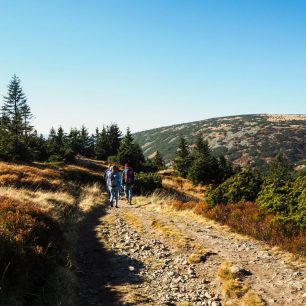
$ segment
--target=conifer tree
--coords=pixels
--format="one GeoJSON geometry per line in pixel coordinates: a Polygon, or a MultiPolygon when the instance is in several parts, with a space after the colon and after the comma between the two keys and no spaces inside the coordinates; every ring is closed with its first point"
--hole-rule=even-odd
{"type": "Polygon", "coordinates": [[[152,159],[153,165],[159,170],[161,170],[165,168],[165,163],[161,154],[159,151],[156,151],[156,153],[154,157],[152,159]]]}
{"type": "Polygon", "coordinates": [[[4,96],[4,103],[2,107],[2,122],[5,126],[7,132],[6,143],[6,150],[7,158],[13,160],[24,160],[28,158],[29,154],[26,141],[28,134],[32,131],[32,127],[30,125],[30,120],[32,116],[27,101],[26,97],[20,84],[20,79],[15,75],[14,75],[8,86],[8,91],[7,96],[4,96]],[[25,117],[27,119],[24,121],[25,117]]]}
{"type": "Polygon", "coordinates": [[[292,165],[288,164],[288,163],[283,157],[281,154],[278,154],[270,163],[268,167],[267,173],[265,179],[265,183],[275,182],[288,181],[292,178],[292,165]]]}
{"type": "Polygon", "coordinates": [[[188,145],[186,139],[182,136],[180,136],[178,148],[176,154],[176,156],[174,160],[174,167],[178,174],[184,178],[186,178],[189,170],[191,160],[190,159],[190,154],[188,149],[188,145]]]}
{"type": "Polygon", "coordinates": [[[112,123],[108,128],[107,126],[107,140],[108,156],[113,156],[117,155],[120,145],[122,137],[122,134],[117,124],[112,123]]]}
{"type": "Polygon", "coordinates": [[[87,157],[91,157],[93,156],[94,148],[94,139],[92,135],[89,135],[89,133],[86,127],[84,125],[81,127],[80,134],[81,149],[79,153],[83,156],[87,157]]]}
{"type": "Polygon", "coordinates": [[[127,163],[132,167],[134,168],[134,171],[141,171],[142,168],[145,161],[145,159],[141,148],[138,143],[134,143],[134,140],[129,128],[128,127],[126,134],[123,139],[120,145],[117,156],[117,159],[120,164],[124,164],[127,163]]]}
{"type": "Polygon", "coordinates": [[[95,154],[96,158],[100,160],[107,160],[109,154],[108,143],[108,137],[106,128],[103,126],[102,130],[100,133],[98,129],[96,131],[96,135],[95,154]]]}
{"type": "Polygon", "coordinates": [[[208,142],[203,140],[201,136],[198,136],[197,138],[195,147],[192,153],[192,161],[188,173],[188,178],[195,184],[204,184],[209,183],[217,179],[219,170],[218,169],[218,164],[216,158],[212,156],[211,151],[208,145],[208,142]]]}

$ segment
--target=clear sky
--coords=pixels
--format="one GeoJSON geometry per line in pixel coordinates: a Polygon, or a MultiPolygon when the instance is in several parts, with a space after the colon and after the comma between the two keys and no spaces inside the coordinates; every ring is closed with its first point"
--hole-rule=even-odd
{"type": "Polygon", "coordinates": [[[95,127],[116,122],[124,132],[128,125],[133,132],[168,125],[228,115],[263,113],[306,114],[306,1],[302,0],[162,0],[54,0],[50,1],[36,0],[0,0],[0,96],[6,95],[8,84],[13,74],[19,76],[30,106],[36,118],[34,123],[39,132],[47,134],[51,126],[79,127],[83,124],[93,131],[95,127]]]}

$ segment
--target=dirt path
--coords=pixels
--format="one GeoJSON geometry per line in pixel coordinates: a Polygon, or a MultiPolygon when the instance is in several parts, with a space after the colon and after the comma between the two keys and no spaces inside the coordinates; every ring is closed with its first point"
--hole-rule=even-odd
{"type": "Polygon", "coordinates": [[[106,206],[97,208],[89,214],[80,232],[78,256],[80,271],[79,276],[81,305],[239,305],[306,305],[306,301],[303,297],[305,286],[306,269],[286,264],[282,253],[273,252],[263,244],[231,233],[225,229],[190,213],[184,212],[175,212],[154,203],[149,198],[136,198],[133,206],[122,203],[118,209],[106,206]],[[227,268],[232,276],[228,279],[227,268]]]}

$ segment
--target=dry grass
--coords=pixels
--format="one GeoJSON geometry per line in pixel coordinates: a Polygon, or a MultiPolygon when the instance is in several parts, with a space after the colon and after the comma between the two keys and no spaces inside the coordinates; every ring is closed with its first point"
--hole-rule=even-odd
{"type": "Polygon", "coordinates": [[[123,213],[123,217],[127,224],[128,224],[132,226],[141,234],[145,231],[145,228],[140,219],[131,212],[126,210],[123,213]]]}
{"type": "Polygon", "coordinates": [[[0,185],[5,186],[28,187],[33,188],[56,189],[60,188],[63,183],[60,172],[58,170],[47,168],[49,169],[42,169],[37,167],[0,162],[0,185]]]}
{"type": "MultiPolygon", "coordinates": [[[[0,230],[0,242],[6,243],[8,236],[10,244],[3,246],[1,251],[4,255],[0,260],[11,255],[11,246],[19,243],[24,235],[30,234],[42,226],[30,221],[37,216],[41,215],[54,220],[59,224],[64,239],[60,243],[60,247],[65,251],[61,254],[65,257],[59,265],[55,264],[51,270],[46,271],[48,276],[43,286],[42,296],[38,295],[32,298],[39,298],[41,304],[46,301],[45,305],[76,305],[75,286],[75,272],[69,268],[75,265],[74,252],[77,235],[77,225],[82,219],[84,215],[103,200],[100,185],[92,182],[101,181],[101,173],[84,167],[72,165],[48,165],[53,168],[47,168],[48,164],[37,164],[32,166],[4,163],[0,161],[0,191],[1,199],[6,199],[7,207],[2,205],[2,214],[0,230]],[[10,210],[15,208],[10,203],[20,203],[18,213],[11,214],[10,210]],[[85,185],[88,181],[91,185],[85,185]],[[61,265],[64,261],[65,266],[61,265]],[[16,224],[11,226],[8,224],[16,224]]],[[[39,254],[46,252],[43,245],[32,249],[39,254]]],[[[8,297],[13,301],[17,293],[11,292],[8,297]]],[[[41,268],[38,263],[35,269],[38,273],[41,268]]],[[[52,236],[45,234],[44,239],[48,240],[52,236]]],[[[28,267],[24,266],[19,269],[20,273],[28,267]]],[[[22,293],[21,285],[17,291],[22,293]]],[[[16,257],[15,266],[18,262],[18,257],[16,257]]],[[[16,283],[19,278],[16,274],[16,283]]],[[[51,250],[49,245],[46,250],[51,250]]],[[[39,237],[38,233],[33,237],[39,237]]],[[[24,248],[26,244],[19,247],[24,248]]],[[[37,260],[33,261],[34,266],[37,260]]]]}
{"type": "Polygon", "coordinates": [[[235,276],[230,270],[232,263],[226,261],[220,266],[217,272],[217,275],[221,282],[221,288],[223,300],[226,305],[233,305],[264,306],[264,302],[259,295],[249,288],[249,286],[242,281],[238,281],[235,276]]]}
{"type": "MultiPolygon", "coordinates": [[[[224,228],[226,230],[230,229],[234,232],[251,237],[265,242],[272,246],[277,246],[300,257],[292,260],[297,261],[304,261],[306,253],[306,233],[305,229],[295,227],[289,223],[279,225],[273,221],[276,215],[264,213],[254,202],[247,202],[235,203],[228,205],[217,205],[212,208],[208,207],[207,203],[200,201],[183,201],[176,199],[169,199],[169,197],[164,197],[164,204],[161,204],[162,201],[153,199],[156,204],[163,206],[167,205],[179,211],[189,211],[212,220],[214,220],[223,225],[228,226],[228,229],[224,228]]],[[[179,192],[184,191],[184,185],[181,187],[178,182],[181,181],[187,184],[184,179],[180,179],[175,177],[165,176],[166,185],[171,187],[179,192]]]]}
{"type": "Polygon", "coordinates": [[[179,177],[171,176],[167,175],[163,175],[162,178],[162,183],[164,188],[167,189],[173,189],[178,191],[184,195],[198,200],[202,200],[205,189],[206,189],[205,186],[193,186],[191,182],[189,180],[179,177]]]}

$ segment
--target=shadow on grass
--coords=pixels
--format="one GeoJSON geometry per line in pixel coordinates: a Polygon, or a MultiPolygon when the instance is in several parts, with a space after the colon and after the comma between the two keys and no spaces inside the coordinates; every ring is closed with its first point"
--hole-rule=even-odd
{"type": "MultiPolygon", "coordinates": [[[[106,250],[97,236],[95,229],[101,222],[99,219],[106,214],[106,207],[104,205],[94,209],[86,216],[84,221],[80,228],[80,231],[77,248],[77,258],[79,271],[78,276],[78,289],[80,306],[99,305],[103,306],[110,305],[122,305],[120,301],[120,293],[111,288],[113,285],[122,285],[135,284],[143,282],[142,278],[139,276],[139,272],[143,266],[141,262],[134,260],[128,256],[118,254],[113,250],[106,250]],[[135,269],[133,272],[129,271],[129,266],[133,266],[135,269]]],[[[124,305],[134,305],[126,303],[124,305]]]]}

